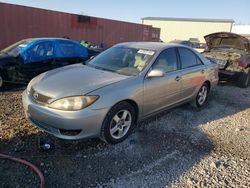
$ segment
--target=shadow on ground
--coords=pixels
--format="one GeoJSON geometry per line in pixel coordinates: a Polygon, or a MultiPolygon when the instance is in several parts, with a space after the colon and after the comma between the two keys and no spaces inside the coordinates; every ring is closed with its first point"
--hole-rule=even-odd
{"type": "MultiPolygon", "coordinates": [[[[0,151],[9,154],[31,161],[43,171],[46,181],[46,187],[96,187],[100,186],[115,187],[161,187],[166,186],[181,176],[213,150],[214,144],[210,138],[200,130],[200,125],[226,117],[244,110],[250,107],[250,101],[241,103],[239,98],[249,94],[249,89],[245,90],[229,86],[221,86],[212,92],[208,104],[204,109],[197,111],[187,104],[160,114],[144,121],[140,123],[130,137],[122,143],[115,145],[107,145],[96,139],[84,141],[65,141],[57,139],[41,132],[35,133],[18,134],[10,139],[1,139],[0,147],[0,151]],[[46,139],[55,146],[51,150],[45,151],[40,149],[37,142],[41,138],[46,139]]],[[[0,186],[3,187],[24,187],[33,187],[38,180],[24,167],[16,168],[17,165],[5,160],[1,160],[0,164],[0,186]]],[[[22,129],[22,126],[19,127],[9,125],[11,129],[22,129]]],[[[23,119],[25,126],[29,123],[23,119]]]]}
{"type": "Polygon", "coordinates": [[[16,92],[25,90],[25,89],[27,86],[27,84],[5,84],[0,90],[0,94],[3,93],[3,94],[7,94],[12,92],[16,92]]]}

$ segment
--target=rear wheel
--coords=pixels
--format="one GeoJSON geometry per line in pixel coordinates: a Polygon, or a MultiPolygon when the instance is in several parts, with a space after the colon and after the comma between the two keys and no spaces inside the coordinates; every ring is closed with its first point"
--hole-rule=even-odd
{"type": "Polygon", "coordinates": [[[0,74],[0,91],[2,89],[3,85],[3,79],[0,74]]]}
{"type": "Polygon", "coordinates": [[[112,107],[111,109],[106,116],[103,122],[100,138],[107,143],[114,144],[118,143],[126,139],[130,133],[135,123],[135,109],[129,103],[125,102],[121,102],[112,107]]]}
{"type": "Polygon", "coordinates": [[[205,104],[206,103],[209,91],[209,88],[207,83],[204,83],[199,90],[196,96],[196,97],[192,103],[194,107],[199,108],[203,107],[205,104]]]}
{"type": "Polygon", "coordinates": [[[248,87],[250,80],[250,70],[248,70],[247,74],[246,72],[242,72],[239,77],[238,82],[238,86],[242,88],[244,88],[248,87]]]}

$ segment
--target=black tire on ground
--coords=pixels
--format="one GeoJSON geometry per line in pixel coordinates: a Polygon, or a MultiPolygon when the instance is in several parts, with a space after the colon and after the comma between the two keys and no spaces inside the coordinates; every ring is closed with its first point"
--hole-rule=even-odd
{"type": "Polygon", "coordinates": [[[3,79],[0,74],[0,90],[2,89],[4,82],[3,84],[3,79]]]}
{"type": "Polygon", "coordinates": [[[247,73],[245,72],[240,73],[240,75],[238,79],[238,86],[242,88],[244,88],[248,87],[248,86],[250,82],[250,71],[249,69],[247,73]]]}
{"type": "Polygon", "coordinates": [[[127,138],[131,132],[134,126],[135,126],[135,122],[136,116],[134,107],[127,102],[123,101],[118,103],[114,106],[113,106],[107,114],[103,122],[100,135],[100,139],[107,143],[111,144],[115,144],[121,142],[127,138]],[[114,122],[114,117],[121,112],[122,114],[122,111],[126,111],[130,113],[129,117],[131,118],[131,124],[127,130],[126,134],[120,138],[114,138],[111,134],[111,130],[113,123],[116,124],[115,120],[114,122]]]}
{"type": "Polygon", "coordinates": [[[202,107],[206,104],[209,92],[209,88],[210,89],[207,83],[203,83],[203,84],[199,90],[195,98],[192,102],[191,105],[195,107],[196,109],[200,109],[202,107]],[[203,95],[203,100],[200,99],[202,93],[206,95],[203,95]]]}

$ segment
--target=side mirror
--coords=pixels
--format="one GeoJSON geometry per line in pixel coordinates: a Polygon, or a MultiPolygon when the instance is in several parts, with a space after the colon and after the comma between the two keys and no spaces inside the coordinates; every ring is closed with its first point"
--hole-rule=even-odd
{"type": "Polygon", "coordinates": [[[148,78],[157,77],[164,77],[165,76],[165,72],[163,70],[159,69],[153,69],[155,70],[151,70],[148,74],[147,76],[148,78]]]}

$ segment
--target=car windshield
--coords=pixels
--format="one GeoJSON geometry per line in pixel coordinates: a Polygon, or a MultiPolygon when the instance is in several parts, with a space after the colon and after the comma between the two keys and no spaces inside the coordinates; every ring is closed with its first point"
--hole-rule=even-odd
{"type": "Polygon", "coordinates": [[[30,40],[23,40],[21,41],[20,41],[6,48],[1,51],[2,52],[9,55],[10,56],[12,56],[17,57],[20,53],[21,49],[28,47],[26,46],[32,41],[30,40]]]}
{"type": "Polygon", "coordinates": [[[155,53],[155,51],[150,50],[140,49],[121,47],[113,47],[103,52],[87,63],[88,66],[91,66],[98,69],[101,69],[125,75],[137,75],[145,69],[145,68],[151,60],[155,53]]]}

